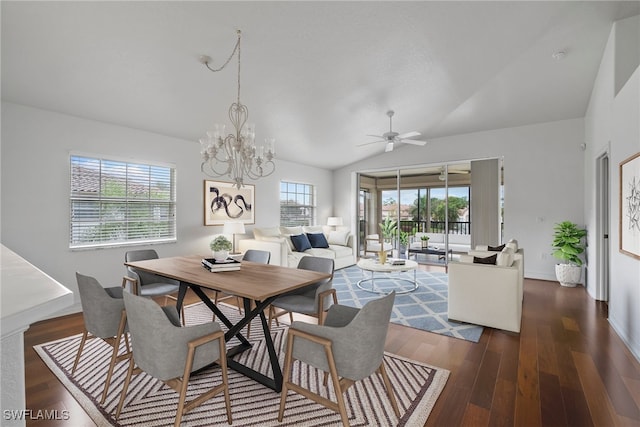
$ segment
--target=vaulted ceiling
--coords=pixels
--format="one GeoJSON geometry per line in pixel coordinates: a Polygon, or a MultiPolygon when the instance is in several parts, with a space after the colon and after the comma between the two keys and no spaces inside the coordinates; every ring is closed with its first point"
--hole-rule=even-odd
{"type": "Polygon", "coordinates": [[[214,67],[222,65],[234,47],[237,29],[242,30],[241,101],[249,107],[249,121],[256,123],[256,138],[276,137],[278,158],[333,169],[384,152],[385,143],[357,146],[372,139],[367,134],[383,134],[389,126],[386,110],[395,109],[394,132],[421,131],[421,139],[558,120],[584,117],[600,61],[613,21],[640,13],[640,3],[607,1],[385,2],[268,2],[155,2],[48,2],[1,1],[2,100],[185,139],[185,147],[199,156],[198,139],[216,123],[228,123],[228,108],[237,98],[235,58],[222,72],[211,73],[199,61],[200,54],[212,56],[214,67]],[[553,53],[564,51],[562,59],[554,59],[553,53]]]}

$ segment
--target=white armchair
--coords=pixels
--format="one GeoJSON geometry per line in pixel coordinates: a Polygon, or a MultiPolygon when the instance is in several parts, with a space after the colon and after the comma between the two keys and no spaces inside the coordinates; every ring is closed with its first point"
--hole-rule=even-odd
{"type": "Polygon", "coordinates": [[[379,234],[370,234],[365,237],[364,248],[364,252],[365,256],[368,252],[376,253],[383,250],[387,252],[391,251],[393,248],[392,244],[381,240],[379,234]]]}
{"type": "Polygon", "coordinates": [[[448,266],[449,283],[448,306],[448,316],[450,320],[461,321],[520,333],[523,293],[523,286],[522,265],[524,261],[521,253],[511,254],[512,261],[506,265],[492,265],[473,263],[473,255],[461,255],[461,261],[450,262],[448,266]]]}

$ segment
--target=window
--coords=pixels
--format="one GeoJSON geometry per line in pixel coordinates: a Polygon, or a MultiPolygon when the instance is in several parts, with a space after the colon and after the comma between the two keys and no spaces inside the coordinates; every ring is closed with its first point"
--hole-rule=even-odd
{"type": "Polygon", "coordinates": [[[166,166],[127,162],[73,155],[70,159],[71,177],[70,190],[70,248],[100,247],[136,243],[176,241],[176,203],[175,168],[166,166]]]}
{"type": "Polygon", "coordinates": [[[313,225],[315,222],[315,209],[314,186],[307,184],[295,183],[282,181],[280,185],[280,226],[302,226],[313,225]]]}
{"type": "Polygon", "coordinates": [[[430,189],[430,209],[431,231],[443,233],[445,229],[445,217],[448,222],[449,234],[470,234],[470,217],[469,213],[470,187],[466,186],[459,186],[461,187],[435,188],[430,189]],[[448,211],[445,206],[445,199],[448,193],[448,211]]]}

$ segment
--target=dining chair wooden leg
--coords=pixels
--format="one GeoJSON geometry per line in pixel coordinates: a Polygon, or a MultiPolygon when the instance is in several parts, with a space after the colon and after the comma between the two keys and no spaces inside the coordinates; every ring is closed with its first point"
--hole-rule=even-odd
{"type": "Polygon", "coordinates": [[[85,329],[82,336],[78,351],[72,368],[71,374],[73,375],[75,372],[76,368],[81,356],[84,345],[87,339],[88,333],[89,332],[85,329]]]}
{"type": "Polygon", "coordinates": [[[220,338],[219,340],[219,349],[221,357],[219,361],[222,371],[222,379],[224,386],[224,392],[227,417],[228,424],[232,424],[232,418],[230,398],[228,377],[227,368],[226,349],[226,345],[224,339],[220,338]]]}
{"type": "MultiPolygon", "coordinates": [[[[103,404],[106,399],[110,385],[112,376],[116,363],[126,359],[129,357],[129,352],[123,354],[119,356],[118,353],[119,353],[120,341],[124,334],[125,334],[124,330],[126,325],[126,312],[124,309],[121,314],[121,317],[119,325],[118,332],[112,343],[113,348],[112,355],[108,370],[103,392],[100,403],[103,404]]],[[[128,349],[128,341],[126,341],[126,345],[128,349]]]]}
{"type": "Polygon", "coordinates": [[[384,360],[378,369],[383,379],[384,384],[390,401],[395,413],[398,418],[400,418],[400,413],[397,402],[395,396],[394,390],[388,377],[386,370],[384,366],[384,360]]]}
{"type": "Polygon", "coordinates": [[[336,397],[338,410],[344,427],[349,427],[349,422],[343,395],[344,391],[340,380],[337,373],[337,369],[331,346],[331,343],[329,343],[324,345],[330,373],[333,384],[336,397]]]}
{"type": "Polygon", "coordinates": [[[185,408],[185,403],[187,390],[193,362],[193,358],[195,353],[195,348],[190,347],[188,353],[183,376],[179,383],[180,384],[179,395],[179,399],[177,407],[176,416],[174,424],[174,427],[179,427],[185,408]]]}
{"type": "Polygon", "coordinates": [[[293,341],[294,339],[293,335],[288,334],[287,339],[284,366],[283,379],[283,383],[281,391],[281,395],[279,411],[278,416],[278,422],[282,422],[288,391],[288,386],[290,382],[291,373],[293,361],[292,358],[293,341]]]}
{"type": "Polygon", "coordinates": [[[119,402],[116,410],[115,417],[116,421],[119,418],[126,396],[131,379],[134,370],[135,362],[132,355],[129,359],[129,365],[123,386],[119,402]]]}

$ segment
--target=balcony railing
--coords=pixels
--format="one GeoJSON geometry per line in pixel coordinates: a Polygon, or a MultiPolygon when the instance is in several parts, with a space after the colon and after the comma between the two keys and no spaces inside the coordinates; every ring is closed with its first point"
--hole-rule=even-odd
{"type": "MultiPolygon", "coordinates": [[[[400,222],[400,230],[413,234],[414,229],[419,232],[441,233],[445,233],[445,221],[424,221],[402,220],[400,222]]],[[[449,221],[448,225],[449,229],[449,234],[471,234],[471,223],[468,221],[449,221]]]]}

